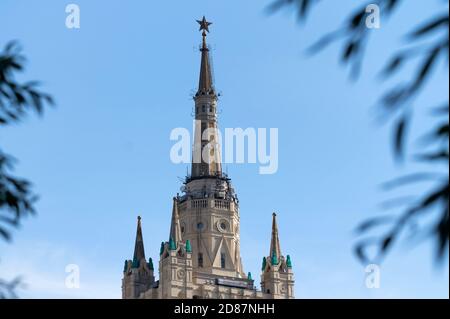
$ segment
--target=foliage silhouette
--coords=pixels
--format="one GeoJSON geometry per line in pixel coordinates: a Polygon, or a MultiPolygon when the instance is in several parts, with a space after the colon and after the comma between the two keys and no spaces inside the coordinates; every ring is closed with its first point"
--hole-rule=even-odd
{"type": "MultiPolygon", "coordinates": [[[[15,80],[15,74],[24,70],[25,57],[21,53],[21,49],[17,43],[13,41],[7,44],[3,52],[0,53],[0,125],[3,126],[18,122],[26,116],[27,112],[32,111],[42,114],[45,104],[54,105],[53,100],[51,96],[38,90],[38,82],[28,82],[21,84],[15,80]]],[[[20,222],[24,217],[35,214],[34,204],[38,197],[33,193],[31,183],[25,179],[16,177],[11,173],[14,169],[15,159],[0,149],[0,239],[11,241],[11,229],[19,226],[20,222]]],[[[0,298],[12,298],[16,297],[16,288],[22,283],[19,277],[9,282],[0,279],[0,298]]]]}
{"type": "MultiPolygon", "coordinates": [[[[448,253],[449,237],[449,182],[448,178],[449,150],[449,109],[447,100],[440,107],[424,106],[439,118],[431,131],[421,139],[420,147],[410,160],[425,162],[433,168],[443,164],[443,174],[423,172],[397,178],[389,182],[390,188],[427,180],[434,183],[433,187],[418,197],[399,198],[397,204],[403,205],[407,202],[407,208],[398,214],[373,218],[365,221],[356,228],[356,234],[366,236],[356,243],[355,253],[362,262],[379,262],[407,228],[416,237],[432,237],[436,244],[436,256],[438,261],[443,261],[448,253]],[[418,228],[416,222],[427,219],[434,211],[439,213],[427,227],[418,228]],[[367,237],[369,232],[378,227],[387,228],[382,236],[367,237]],[[369,257],[368,250],[369,246],[376,246],[376,256],[369,257]]],[[[393,122],[393,151],[396,161],[404,163],[407,154],[406,141],[412,117],[414,100],[423,89],[426,83],[433,75],[439,59],[445,60],[445,68],[448,75],[449,18],[448,1],[440,1],[442,8],[428,21],[418,21],[418,26],[404,37],[410,44],[408,48],[394,52],[380,72],[380,78],[384,80],[396,74],[408,63],[414,63],[413,59],[419,61],[414,77],[393,87],[382,96],[378,104],[381,120],[393,122]]],[[[371,30],[365,25],[369,14],[365,8],[374,1],[368,1],[346,17],[343,26],[325,35],[309,48],[309,54],[316,54],[332,42],[340,41],[342,45],[340,58],[342,63],[350,67],[350,75],[352,79],[357,79],[361,72],[361,67],[371,30]]],[[[271,13],[286,8],[296,11],[301,22],[305,22],[313,7],[326,1],[312,0],[277,0],[266,8],[271,13]]],[[[384,19],[391,18],[395,11],[407,5],[403,0],[378,0],[377,4],[384,19]]]]}

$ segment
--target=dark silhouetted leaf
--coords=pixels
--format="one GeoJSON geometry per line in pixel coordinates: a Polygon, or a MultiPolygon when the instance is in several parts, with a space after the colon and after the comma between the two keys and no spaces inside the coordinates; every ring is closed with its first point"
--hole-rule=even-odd
{"type": "Polygon", "coordinates": [[[388,0],[384,2],[386,3],[385,8],[387,12],[387,13],[391,13],[397,6],[401,1],[399,0],[388,0]]]}
{"type": "Polygon", "coordinates": [[[359,27],[363,20],[366,14],[365,9],[361,10],[360,10],[350,19],[350,23],[349,25],[350,29],[354,29],[358,27],[359,27]]]}
{"type": "Polygon", "coordinates": [[[389,223],[393,221],[393,217],[391,216],[384,216],[380,217],[376,217],[365,221],[360,224],[356,229],[356,233],[362,233],[367,231],[373,228],[383,224],[389,223]]]}
{"type": "Polygon", "coordinates": [[[316,42],[307,49],[308,54],[315,54],[320,51],[322,50],[332,42],[338,38],[339,38],[342,33],[341,31],[336,31],[338,32],[332,32],[322,37],[316,42]]]}
{"type": "Polygon", "coordinates": [[[430,153],[426,154],[416,155],[415,158],[420,161],[444,161],[448,162],[449,158],[449,152],[446,150],[442,150],[444,151],[439,151],[434,153],[430,153]]]}
{"type": "Polygon", "coordinates": [[[383,239],[381,246],[381,251],[384,253],[390,248],[393,242],[394,238],[394,234],[391,234],[387,236],[383,239]]]}
{"type": "Polygon", "coordinates": [[[405,58],[403,54],[398,54],[391,59],[382,72],[382,76],[386,77],[389,76],[398,70],[400,67],[405,58]]]}
{"type": "Polygon", "coordinates": [[[344,50],[341,60],[345,62],[347,61],[358,52],[360,44],[360,42],[358,41],[353,41],[349,43],[348,43],[344,50]]]}
{"type": "Polygon", "coordinates": [[[412,85],[411,90],[414,91],[421,87],[426,77],[428,76],[431,69],[436,60],[437,57],[440,51],[440,48],[434,48],[429,54],[422,64],[415,80],[412,85]]]}
{"type": "Polygon", "coordinates": [[[447,14],[447,15],[439,17],[436,18],[415,30],[408,36],[411,38],[417,38],[426,35],[442,26],[443,28],[444,26],[446,30],[447,29],[449,20],[448,13],[447,14]]]}
{"type": "Polygon", "coordinates": [[[442,217],[441,218],[435,230],[437,232],[438,236],[437,243],[438,247],[437,252],[437,256],[438,260],[443,260],[446,254],[448,254],[449,238],[449,212],[448,205],[443,211],[442,217]]]}
{"type": "Polygon", "coordinates": [[[410,88],[406,86],[399,86],[401,87],[396,87],[392,89],[382,97],[382,103],[388,110],[392,110],[393,108],[398,106],[405,101],[410,97],[410,88]]]}
{"type": "Polygon", "coordinates": [[[369,261],[366,255],[366,251],[365,253],[366,248],[366,244],[364,243],[360,243],[355,246],[355,253],[357,257],[361,262],[365,264],[369,263],[369,261]]]}
{"type": "Polygon", "coordinates": [[[396,208],[400,206],[404,206],[413,203],[416,197],[414,196],[401,196],[403,197],[398,197],[391,199],[383,201],[379,206],[382,208],[380,209],[387,210],[392,208],[396,208]]]}
{"type": "Polygon", "coordinates": [[[407,127],[409,123],[409,114],[406,114],[399,120],[395,126],[394,153],[395,154],[397,159],[403,159],[405,145],[404,144],[407,127]]]}

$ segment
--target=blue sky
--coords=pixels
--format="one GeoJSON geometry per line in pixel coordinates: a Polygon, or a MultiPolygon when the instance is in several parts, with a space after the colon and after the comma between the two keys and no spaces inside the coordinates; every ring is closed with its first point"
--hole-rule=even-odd
{"type": "MultiPolygon", "coordinates": [[[[381,288],[366,289],[364,266],[354,258],[352,249],[356,239],[353,230],[360,220],[383,213],[378,204],[393,195],[381,191],[380,184],[415,168],[396,165],[392,160],[389,125],[380,127],[374,120],[373,107],[386,86],[375,78],[383,63],[417,19],[431,17],[440,1],[411,1],[389,22],[382,19],[381,29],[374,30],[364,66],[364,76],[356,83],[350,82],[344,69],[337,62],[339,46],[332,46],[317,56],[306,58],[303,51],[321,35],[339,25],[355,1],[328,1],[316,9],[305,26],[301,29],[292,14],[284,12],[269,16],[263,10],[270,1],[181,1],[161,2],[139,1],[73,1],[81,8],[81,29],[72,31],[65,27],[67,1],[40,1],[2,0],[0,5],[0,46],[12,39],[19,39],[28,58],[26,73],[19,78],[41,80],[46,91],[54,95],[58,107],[47,110],[42,118],[30,116],[20,124],[1,129],[0,142],[3,150],[19,159],[16,173],[32,180],[40,199],[37,205],[38,215],[25,221],[11,244],[0,243],[0,276],[6,278],[22,275],[27,285],[20,296],[36,298],[119,298],[123,260],[132,257],[137,214],[142,215],[146,255],[157,261],[160,242],[168,237],[172,198],[179,190],[187,166],[171,164],[169,134],[174,127],[192,127],[190,92],[196,88],[200,59],[197,47],[201,40],[195,20],[204,15],[213,22],[209,42],[213,49],[216,86],[222,93],[220,127],[279,128],[279,169],[275,175],[260,175],[256,164],[227,164],[228,170],[240,199],[241,221],[241,252],[245,269],[258,279],[262,257],[268,254],[272,211],[278,212],[282,253],[291,255],[296,279],[296,298],[449,297],[448,264],[437,269],[432,262],[434,244],[427,240],[417,246],[400,243],[381,266],[381,288]],[[64,288],[66,264],[80,265],[81,289],[64,288]]],[[[448,72],[440,71],[416,103],[439,104],[448,96],[448,72]]],[[[422,132],[430,123],[425,115],[413,123],[413,131],[422,132]]],[[[407,69],[396,80],[409,77],[407,69]]],[[[419,194],[422,188],[407,189],[419,194]]]]}

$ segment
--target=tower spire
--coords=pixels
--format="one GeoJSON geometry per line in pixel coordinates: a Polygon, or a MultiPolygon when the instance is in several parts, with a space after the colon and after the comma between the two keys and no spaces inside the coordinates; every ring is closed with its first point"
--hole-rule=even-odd
{"type": "Polygon", "coordinates": [[[182,240],[181,235],[181,230],[179,217],[178,210],[178,202],[176,197],[174,197],[173,200],[173,205],[172,216],[170,232],[169,237],[169,243],[173,242],[175,245],[182,240]]]}
{"type": "Polygon", "coordinates": [[[203,16],[202,20],[196,20],[200,25],[199,31],[202,31],[202,46],[200,50],[202,54],[201,59],[201,64],[198,90],[196,96],[203,95],[214,95],[214,88],[213,83],[211,66],[209,54],[209,49],[206,42],[207,31],[209,34],[209,27],[212,23],[206,20],[205,16],[203,16]]]}
{"type": "Polygon", "coordinates": [[[276,218],[276,214],[275,212],[271,215],[273,216],[272,223],[272,230],[270,248],[270,252],[269,254],[272,264],[277,264],[280,260],[281,256],[280,241],[279,243],[278,228],[276,218]]]}
{"type": "Polygon", "coordinates": [[[137,228],[135,245],[133,259],[133,263],[137,263],[141,261],[139,260],[145,259],[144,245],[143,240],[141,222],[141,218],[139,215],[137,218],[137,228]]]}
{"type": "Polygon", "coordinates": [[[209,49],[206,43],[206,36],[209,31],[209,27],[212,23],[207,21],[203,15],[202,20],[198,20],[202,34],[203,41],[200,49],[201,53],[201,61],[198,90],[194,97],[195,105],[195,128],[194,145],[192,155],[192,161],[191,178],[215,177],[222,176],[220,142],[218,131],[217,118],[218,114],[217,109],[218,94],[216,96],[213,80],[211,63],[209,53],[209,49]]]}

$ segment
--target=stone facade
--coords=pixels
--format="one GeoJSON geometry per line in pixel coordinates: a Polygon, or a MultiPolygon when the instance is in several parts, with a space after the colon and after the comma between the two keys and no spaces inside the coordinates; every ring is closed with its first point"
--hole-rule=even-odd
{"type": "Polygon", "coordinates": [[[172,218],[168,241],[161,243],[159,266],[159,281],[155,280],[153,262],[151,258],[147,261],[145,257],[140,216],[138,220],[135,248],[133,260],[125,260],[122,284],[122,298],[162,299],[177,298],[232,298],[237,299],[294,298],[294,281],[290,257],[282,255],[279,240],[276,213],[273,214],[271,243],[269,256],[263,258],[261,278],[261,291],[255,288],[251,273],[245,274],[240,255],[240,245],[239,228],[240,222],[239,201],[228,176],[222,172],[217,133],[217,106],[218,96],[213,85],[211,67],[206,37],[210,23],[204,18],[199,22],[202,35],[200,78],[198,90],[194,98],[195,104],[195,117],[196,121],[191,173],[186,179],[182,188],[183,194],[173,198],[172,218]]]}

